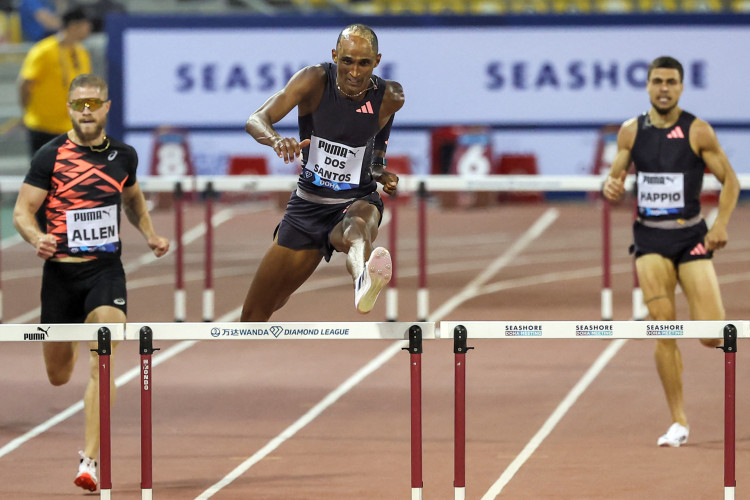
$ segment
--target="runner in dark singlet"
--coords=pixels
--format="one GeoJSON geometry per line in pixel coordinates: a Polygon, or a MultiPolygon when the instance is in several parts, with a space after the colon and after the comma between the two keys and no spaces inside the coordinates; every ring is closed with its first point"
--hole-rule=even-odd
{"type": "Polygon", "coordinates": [[[306,67],[294,75],[283,89],[267,100],[247,121],[246,129],[259,143],[272,147],[287,164],[302,155],[303,165],[297,189],[292,195],[283,218],[274,235],[274,242],[266,253],[251,283],[242,312],[242,321],[267,321],[310,276],[324,257],[328,262],[334,250],[347,254],[347,268],[354,282],[356,309],[364,314],[371,310],[380,291],[389,281],[392,273],[390,254],[384,247],[373,248],[384,206],[376,188],[379,182],[387,194],[395,193],[398,177],[386,169],[385,151],[394,115],[404,104],[402,85],[393,81],[386,81],[372,74],[380,60],[376,35],[368,26],[350,25],[342,31],[332,52],[333,62],[306,67]],[[272,126],[297,107],[299,116],[300,139],[280,136],[272,126]]]}
{"type": "MultiPolygon", "coordinates": [[[[618,135],[618,150],[602,192],[611,201],[619,200],[624,192],[624,179],[632,160],[637,174],[638,219],[634,224],[634,247],[638,278],[652,321],[676,320],[675,297],[678,282],[688,301],[691,320],[724,320],[724,311],[716,275],[711,259],[714,251],[723,248],[728,241],[727,226],[737,202],[740,187],[736,176],[710,125],[679,108],[678,101],[683,89],[683,67],[676,59],[665,56],[654,60],[649,67],[647,88],[652,108],[646,113],[623,123],[618,135]],[[701,216],[700,194],[704,172],[706,168],[722,183],[718,214],[710,230],[701,216]]],[[[659,339],[657,343],[655,357],[657,368],[666,396],[673,424],[657,441],[657,445],[678,447],[687,441],[689,430],[684,408],[682,384],[682,362],[676,339],[659,339]]],[[[714,347],[720,343],[719,339],[701,340],[707,346],[714,347]]]]}
{"type": "MultiPolygon", "coordinates": [[[[71,84],[68,96],[68,110],[74,128],[49,142],[33,156],[30,169],[20,190],[14,211],[14,225],[25,240],[35,247],[37,255],[45,260],[42,282],[41,322],[45,324],[58,323],[125,323],[127,304],[125,276],[121,262],[120,211],[124,208],[128,219],[142,234],[156,256],[160,257],[168,251],[169,241],[155,233],[145,200],[136,179],[137,155],[132,147],[105,135],[106,117],[110,107],[106,82],[98,77],[86,73],[75,78],[71,84]],[[40,227],[37,216],[44,222],[40,227]]],[[[89,360],[89,382],[84,396],[85,418],[85,440],[75,484],[90,491],[97,489],[96,458],[99,449],[98,356],[92,351],[89,360]]],[[[54,385],[62,385],[70,380],[78,355],[77,342],[43,343],[44,360],[49,380],[54,385]]]]}

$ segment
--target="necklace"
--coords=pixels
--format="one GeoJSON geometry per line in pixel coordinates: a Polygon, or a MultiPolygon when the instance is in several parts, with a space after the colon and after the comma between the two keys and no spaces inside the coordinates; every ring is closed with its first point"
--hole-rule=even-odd
{"type": "Polygon", "coordinates": [[[343,91],[340,87],[338,83],[338,81],[336,81],[336,86],[339,92],[346,97],[352,99],[360,96],[369,90],[375,88],[377,88],[371,77],[370,79],[370,85],[366,88],[358,93],[354,94],[349,94],[343,91]]]}
{"type": "Polygon", "coordinates": [[[89,145],[90,150],[94,152],[101,152],[105,151],[109,148],[110,144],[110,142],[107,136],[104,136],[102,143],[98,147],[92,146],[94,145],[89,145]]]}

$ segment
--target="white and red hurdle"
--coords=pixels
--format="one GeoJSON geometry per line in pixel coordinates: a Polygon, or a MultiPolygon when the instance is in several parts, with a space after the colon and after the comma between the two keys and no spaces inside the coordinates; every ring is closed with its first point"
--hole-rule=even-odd
{"type": "MultiPolygon", "coordinates": [[[[582,339],[717,338],[723,340],[725,384],[724,391],[724,500],[734,500],[736,486],[735,463],[735,416],[737,339],[750,337],[750,321],[701,321],[669,322],[623,321],[587,322],[585,331],[580,330],[580,321],[562,321],[503,322],[497,321],[454,321],[407,323],[390,322],[372,323],[213,323],[83,324],[40,324],[2,325],[0,340],[46,342],[75,341],[96,342],[100,380],[110,380],[111,342],[139,340],[140,344],[141,400],[141,487],[143,500],[151,500],[153,496],[152,455],[152,414],[151,401],[154,385],[152,357],[154,340],[258,340],[279,341],[302,338],[333,339],[382,339],[402,342],[401,349],[409,351],[411,402],[410,408],[411,440],[410,495],[412,500],[422,500],[422,399],[421,360],[423,339],[453,338],[455,363],[454,374],[454,492],[455,500],[464,500],[466,496],[465,456],[466,404],[465,390],[468,344],[468,339],[582,339]],[[533,335],[509,335],[505,332],[529,331],[523,327],[533,323],[533,335]],[[302,328],[317,333],[300,336],[293,332],[302,328]],[[242,330],[256,334],[240,334],[242,330]]],[[[110,500],[112,487],[111,468],[110,384],[100,382],[100,498],[110,500]]]]}

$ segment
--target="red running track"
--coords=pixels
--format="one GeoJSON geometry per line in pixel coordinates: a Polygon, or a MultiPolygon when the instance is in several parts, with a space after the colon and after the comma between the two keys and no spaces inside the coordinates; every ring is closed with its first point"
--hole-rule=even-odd
{"type": "MultiPolygon", "coordinates": [[[[386,341],[298,341],[290,342],[162,342],[153,360],[165,359],[153,369],[153,497],[160,499],[195,499],[271,442],[279,445],[211,498],[221,499],[397,499],[410,497],[409,355],[386,341]],[[288,438],[279,435],[380,355],[383,362],[288,438]]],[[[498,499],[721,499],[723,487],[723,352],[705,349],[695,341],[682,341],[686,407],[691,426],[690,443],[679,449],[660,449],[655,442],[671,423],[652,360],[653,342],[632,340],[625,343],[499,493],[498,499]]],[[[485,293],[455,305],[441,320],[598,320],[601,279],[599,213],[594,205],[572,203],[491,207],[468,210],[428,210],[430,314],[439,310],[481,274],[550,208],[559,208],[559,218],[515,258],[485,282],[485,293]]],[[[468,340],[475,349],[466,354],[466,499],[480,499],[502,475],[612,340],[468,340]]],[[[78,498],[86,495],[72,484],[82,443],[82,414],[77,412],[0,458],[0,497],[12,499],[78,498]]],[[[58,389],[47,384],[39,345],[5,343],[1,345],[3,403],[0,407],[0,448],[79,401],[86,381],[85,363],[80,359],[72,382],[58,389]]],[[[422,357],[424,499],[453,499],[453,342],[426,340],[422,357]]],[[[277,210],[235,206],[231,218],[214,228],[216,320],[235,320],[249,282],[280,215],[277,210]]],[[[384,300],[366,318],[354,312],[351,286],[340,255],[322,267],[273,319],[280,321],[378,321],[384,319],[384,300]]],[[[140,266],[145,245],[136,234],[127,231],[124,260],[129,269],[130,321],[169,321],[173,320],[174,256],[140,266]]],[[[112,414],[112,497],[119,499],[140,499],[139,385],[132,380],[119,388],[112,414]]],[[[730,227],[730,245],[715,258],[729,319],[750,318],[746,297],[750,267],[747,207],[739,208],[730,227]]],[[[6,322],[35,322],[41,264],[26,245],[7,248],[3,257],[6,322]]],[[[416,209],[407,207],[399,213],[399,321],[416,319],[417,260],[416,209]]],[[[613,256],[614,320],[630,318],[631,263],[628,254],[630,211],[613,211],[613,256]]],[[[201,321],[203,240],[198,237],[185,245],[188,321],[201,321]]],[[[750,489],[750,423],[737,419],[737,498],[750,489]]],[[[750,411],[745,343],[740,341],[737,363],[737,416],[750,411]]],[[[117,349],[113,371],[120,378],[138,365],[137,343],[127,342],[117,349]]],[[[193,207],[184,214],[187,232],[202,222],[201,207],[193,207]]],[[[171,215],[158,212],[154,219],[162,232],[170,234],[171,215]]],[[[218,218],[230,208],[219,203],[214,209],[218,218]]],[[[677,316],[687,318],[686,305],[681,301],[677,316]]]]}

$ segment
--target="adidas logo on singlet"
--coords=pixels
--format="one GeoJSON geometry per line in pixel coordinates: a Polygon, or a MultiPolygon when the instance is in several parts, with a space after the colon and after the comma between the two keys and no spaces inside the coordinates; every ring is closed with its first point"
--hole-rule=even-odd
{"type": "Polygon", "coordinates": [[[374,112],[370,101],[368,101],[358,109],[355,111],[358,113],[370,114],[374,114],[374,112]]]}
{"type": "Polygon", "coordinates": [[[685,138],[685,136],[680,126],[676,126],[675,128],[670,131],[667,135],[667,139],[680,139],[685,138]]]}

